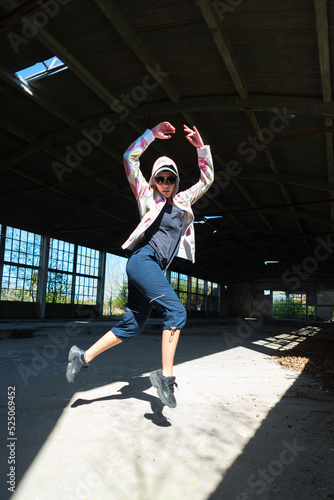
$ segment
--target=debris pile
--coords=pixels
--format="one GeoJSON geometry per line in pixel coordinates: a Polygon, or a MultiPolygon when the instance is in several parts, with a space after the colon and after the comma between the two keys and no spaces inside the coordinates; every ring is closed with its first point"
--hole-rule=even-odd
{"type": "Polygon", "coordinates": [[[334,387],[334,334],[333,339],[321,338],[321,334],[320,334],[306,340],[306,341],[290,350],[281,351],[275,358],[275,359],[282,367],[300,372],[308,373],[322,376],[326,385],[334,387]]]}

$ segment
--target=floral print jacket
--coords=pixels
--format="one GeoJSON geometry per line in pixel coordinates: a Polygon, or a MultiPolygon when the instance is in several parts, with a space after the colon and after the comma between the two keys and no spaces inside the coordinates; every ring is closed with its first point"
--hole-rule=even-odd
{"type": "MultiPolygon", "coordinates": [[[[140,164],[139,159],[141,155],[146,149],[155,139],[151,130],[145,130],[147,131],[131,145],[124,154],[123,160],[128,180],[137,201],[141,220],[136,228],[122,246],[123,249],[135,250],[140,245],[144,238],[144,234],[147,228],[152,224],[159,214],[166,202],[166,199],[158,193],[154,186],[154,168],[153,166],[150,182],[147,182],[140,170],[140,164]]],[[[199,181],[187,190],[173,194],[173,203],[184,211],[183,227],[179,247],[177,252],[177,256],[195,262],[195,242],[193,220],[194,222],[194,215],[191,207],[209,188],[213,182],[214,178],[214,172],[210,146],[205,146],[197,148],[198,160],[198,164],[200,171],[200,176],[199,181]]]]}

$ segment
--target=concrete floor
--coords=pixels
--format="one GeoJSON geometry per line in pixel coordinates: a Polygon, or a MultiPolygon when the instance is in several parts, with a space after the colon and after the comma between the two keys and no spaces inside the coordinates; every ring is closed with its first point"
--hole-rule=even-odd
{"type": "Polygon", "coordinates": [[[5,500],[11,496],[6,483],[10,469],[8,458],[15,458],[15,500],[180,500],[327,499],[334,498],[333,392],[322,385],[321,377],[315,377],[283,369],[272,359],[277,347],[314,334],[332,336],[332,325],[319,326],[293,323],[270,322],[259,326],[251,322],[246,324],[230,320],[220,323],[192,324],[183,332],[175,359],[175,374],[180,388],[176,392],[177,409],[163,407],[149,382],[148,373],[160,367],[160,335],[154,328],[127,345],[121,345],[103,354],[71,385],[66,382],[65,373],[68,348],[74,343],[85,349],[106,329],[104,323],[92,322],[89,326],[72,322],[36,324],[37,336],[18,339],[10,336],[10,332],[34,331],[33,323],[1,324],[0,329],[9,336],[0,341],[0,374],[2,382],[0,415],[1,445],[0,499],[5,500]],[[7,438],[7,387],[15,386],[16,422],[15,440],[7,438]]]}

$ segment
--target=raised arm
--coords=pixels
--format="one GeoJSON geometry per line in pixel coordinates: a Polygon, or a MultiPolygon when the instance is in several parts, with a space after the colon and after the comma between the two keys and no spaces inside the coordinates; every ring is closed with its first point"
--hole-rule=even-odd
{"type": "Polygon", "coordinates": [[[170,139],[175,132],[175,127],[170,124],[169,122],[165,121],[166,122],[162,122],[155,126],[152,130],[152,132],[155,138],[162,139],[170,139]]]}
{"type": "Polygon", "coordinates": [[[175,132],[175,128],[168,122],[161,122],[152,129],[146,130],[144,134],[137,139],[126,151],[123,156],[123,160],[128,181],[137,201],[140,215],[140,217],[143,217],[145,208],[144,200],[146,193],[152,189],[144,177],[140,169],[140,156],[155,139],[170,139],[175,132]]]}
{"type": "Polygon", "coordinates": [[[196,127],[192,129],[185,125],[184,126],[184,131],[185,131],[187,140],[197,149],[198,160],[198,164],[200,171],[200,178],[198,182],[184,192],[182,193],[186,195],[191,205],[195,203],[207,191],[214,181],[214,171],[212,158],[210,148],[210,146],[204,144],[203,140],[196,127]]]}
{"type": "Polygon", "coordinates": [[[184,132],[185,130],[187,140],[191,143],[194,147],[199,148],[204,146],[204,143],[196,127],[194,125],[193,129],[190,128],[186,125],[184,125],[184,132]]]}
{"type": "Polygon", "coordinates": [[[150,189],[150,187],[143,175],[140,169],[140,156],[145,151],[149,144],[153,142],[155,138],[151,130],[148,130],[134,142],[130,146],[125,152],[123,156],[123,161],[127,178],[131,188],[137,201],[140,217],[143,217],[144,209],[142,199],[146,191],[150,189]]]}

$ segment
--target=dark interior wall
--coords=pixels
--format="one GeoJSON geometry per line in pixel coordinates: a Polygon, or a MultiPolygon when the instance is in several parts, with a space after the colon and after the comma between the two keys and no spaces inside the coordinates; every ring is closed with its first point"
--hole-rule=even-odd
{"type": "MultiPolygon", "coordinates": [[[[70,319],[74,318],[93,319],[98,317],[98,310],[96,306],[86,306],[74,304],[46,304],[45,319],[70,319]]],[[[38,304],[29,302],[9,301],[0,301],[0,319],[37,319],[40,317],[38,304]]]]}
{"type": "Polygon", "coordinates": [[[6,301],[0,301],[0,319],[34,319],[38,317],[37,304],[35,303],[26,302],[6,301]]]}
{"type": "Polygon", "coordinates": [[[238,284],[234,284],[229,286],[225,295],[225,299],[227,303],[224,309],[224,315],[235,317],[261,317],[266,318],[271,317],[272,309],[272,303],[271,296],[264,295],[263,290],[263,286],[252,283],[240,283],[238,284]]]}

